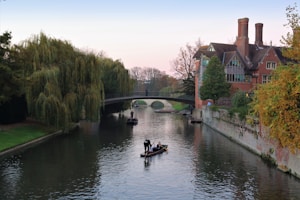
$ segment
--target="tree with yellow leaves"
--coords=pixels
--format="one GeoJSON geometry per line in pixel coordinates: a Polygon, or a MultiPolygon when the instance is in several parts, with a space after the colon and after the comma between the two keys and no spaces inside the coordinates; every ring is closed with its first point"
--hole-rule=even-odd
{"type": "Polygon", "coordinates": [[[300,148],[300,70],[299,66],[294,65],[289,67],[280,67],[273,73],[271,82],[267,84],[260,85],[258,89],[255,93],[254,101],[252,103],[253,108],[254,112],[258,114],[260,118],[260,123],[266,126],[270,127],[270,136],[279,140],[280,144],[284,147],[288,147],[292,150],[295,150],[296,148],[300,148]]]}
{"type": "Polygon", "coordinates": [[[254,114],[258,115],[262,124],[270,128],[270,136],[278,140],[283,147],[287,147],[294,152],[297,148],[300,149],[300,64],[299,66],[300,58],[300,17],[297,11],[296,3],[294,7],[288,7],[287,10],[288,25],[292,28],[293,34],[288,33],[286,37],[283,37],[283,41],[286,46],[285,50],[283,51],[283,55],[287,58],[293,61],[286,66],[279,67],[272,73],[272,79],[269,83],[261,85],[257,89],[252,103],[251,104],[254,114]]]}
{"type": "Polygon", "coordinates": [[[287,12],[286,15],[288,22],[288,23],[284,25],[292,29],[293,33],[289,32],[288,32],[286,36],[282,36],[282,38],[281,42],[287,47],[283,51],[283,56],[292,60],[298,63],[300,62],[300,17],[299,13],[297,9],[297,4],[295,3],[293,7],[289,5],[286,9],[287,12]]]}

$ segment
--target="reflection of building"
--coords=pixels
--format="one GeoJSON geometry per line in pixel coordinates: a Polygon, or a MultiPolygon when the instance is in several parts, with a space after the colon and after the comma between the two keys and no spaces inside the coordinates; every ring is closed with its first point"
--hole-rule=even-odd
{"type": "Polygon", "coordinates": [[[239,89],[249,93],[256,85],[265,83],[269,81],[271,72],[278,66],[281,64],[285,64],[286,62],[281,53],[281,48],[272,46],[272,44],[268,45],[263,45],[263,24],[259,23],[255,24],[255,40],[254,44],[249,44],[248,31],[248,26],[249,18],[243,18],[238,20],[238,35],[234,44],[211,43],[207,46],[199,49],[194,56],[195,60],[196,76],[195,85],[196,83],[195,92],[195,108],[201,109],[204,104],[199,95],[199,91],[202,81],[202,76],[207,66],[209,61],[212,56],[217,56],[224,66],[227,81],[231,83],[233,92],[239,89]]]}

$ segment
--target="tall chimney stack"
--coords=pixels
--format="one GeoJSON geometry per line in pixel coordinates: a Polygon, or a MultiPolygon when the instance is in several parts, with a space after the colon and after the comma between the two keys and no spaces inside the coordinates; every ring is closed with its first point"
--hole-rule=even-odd
{"type": "Polygon", "coordinates": [[[240,54],[244,57],[248,57],[249,51],[249,46],[248,29],[248,25],[249,19],[247,18],[240,18],[242,19],[238,19],[238,36],[235,43],[240,54]]]}
{"type": "Polygon", "coordinates": [[[263,24],[261,23],[256,23],[255,26],[256,33],[255,38],[255,44],[260,47],[263,46],[263,40],[262,42],[263,34],[263,24]]]}

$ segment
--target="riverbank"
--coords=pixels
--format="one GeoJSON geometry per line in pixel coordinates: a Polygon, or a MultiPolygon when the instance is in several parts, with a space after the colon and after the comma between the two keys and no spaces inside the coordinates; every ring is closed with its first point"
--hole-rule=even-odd
{"type": "Polygon", "coordinates": [[[288,173],[300,179],[300,151],[298,150],[293,154],[288,148],[284,148],[274,139],[270,138],[268,131],[268,128],[263,126],[258,123],[251,125],[239,120],[238,116],[230,117],[226,110],[221,109],[217,111],[213,111],[206,107],[202,109],[195,112],[202,112],[202,121],[207,125],[213,129],[219,132],[249,150],[260,156],[264,159],[270,160],[280,170],[286,173],[288,173]]]}
{"type": "MultiPolygon", "coordinates": [[[[6,125],[0,125],[0,142],[1,140],[0,148],[0,160],[13,155],[17,154],[42,143],[46,141],[64,133],[62,130],[58,130],[54,127],[47,126],[41,123],[31,119],[26,119],[24,122],[6,125]]],[[[76,124],[73,128],[77,128],[76,124]]]]}

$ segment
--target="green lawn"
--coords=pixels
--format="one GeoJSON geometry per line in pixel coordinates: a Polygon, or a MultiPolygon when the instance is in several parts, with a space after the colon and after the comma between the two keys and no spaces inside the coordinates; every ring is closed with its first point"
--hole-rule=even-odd
{"type": "Polygon", "coordinates": [[[187,109],[189,108],[188,104],[186,104],[178,102],[171,102],[172,106],[173,106],[174,110],[179,111],[186,109],[187,109]]]}
{"type": "Polygon", "coordinates": [[[0,131],[0,151],[22,144],[27,142],[45,135],[49,132],[48,131],[36,126],[28,126],[30,125],[27,126],[17,127],[6,130],[4,130],[0,131]]]}

